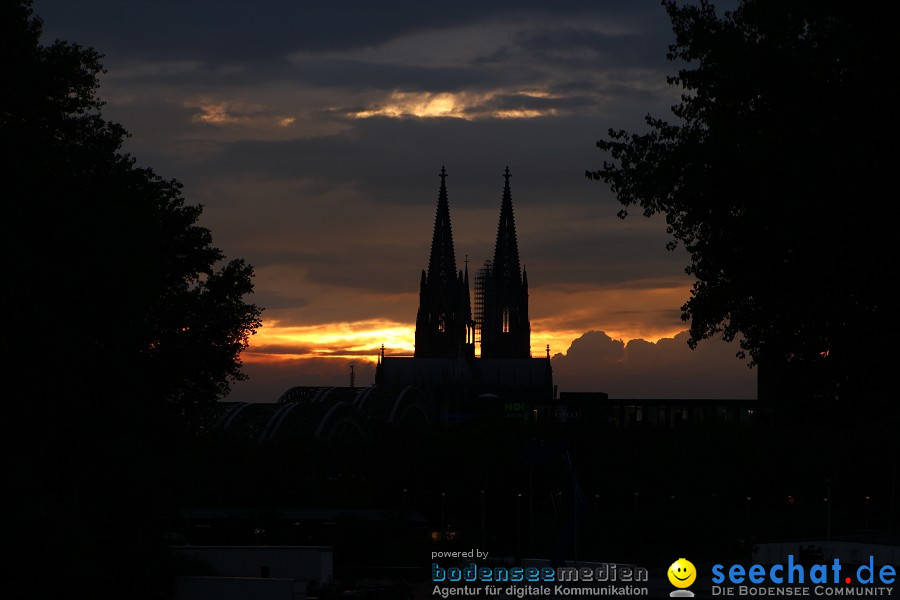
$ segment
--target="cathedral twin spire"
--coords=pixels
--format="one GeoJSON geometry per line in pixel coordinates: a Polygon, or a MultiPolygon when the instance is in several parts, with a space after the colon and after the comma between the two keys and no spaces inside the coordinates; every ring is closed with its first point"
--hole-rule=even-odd
{"type": "Polygon", "coordinates": [[[511,175],[507,166],[504,174],[505,182],[493,262],[485,277],[484,304],[484,314],[481,326],[481,357],[486,358],[530,358],[530,322],[528,316],[528,302],[527,275],[521,270],[513,211],[510,184],[511,175]]]}
{"type": "MultiPolygon", "coordinates": [[[[441,179],[431,250],[427,272],[423,270],[420,286],[420,301],[416,327],[416,356],[448,358],[459,356],[474,358],[474,323],[472,319],[467,260],[465,270],[457,272],[446,184],[447,171],[442,167],[440,175],[441,179]]],[[[530,354],[530,325],[527,312],[527,275],[521,273],[509,181],[511,175],[507,166],[504,176],[505,183],[493,263],[484,274],[484,312],[482,326],[482,358],[528,358],[530,354]]]]}
{"type": "Polygon", "coordinates": [[[423,270],[420,285],[420,300],[416,325],[415,356],[426,358],[474,357],[474,333],[468,291],[468,272],[457,271],[446,185],[447,171],[442,167],[440,175],[441,179],[432,243],[427,272],[423,270]]]}
{"type": "Polygon", "coordinates": [[[521,279],[520,264],[509,180],[511,175],[507,166],[504,175],[505,181],[493,263],[493,269],[504,282],[513,282],[521,279]]]}
{"type": "Polygon", "coordinates": [[[446,169],[442,167],[440,175],[441,181],[437,209],[435,219],[434,230],[427,275],[429,279],[434,278],[447,283],[457,276],[455,255],[446,186],[446,169]]]}

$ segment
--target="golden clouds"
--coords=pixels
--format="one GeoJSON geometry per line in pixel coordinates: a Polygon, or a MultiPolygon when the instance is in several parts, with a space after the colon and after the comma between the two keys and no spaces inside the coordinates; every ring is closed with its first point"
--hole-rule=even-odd
{"type": "MultiPolygon", "coordinates": [[[[223,103],[200,103],[193,106],[200,109],[200,111],[191,119],[195,122],[200,122],[214,124],[224,124],[238,122],[238,118],[228,113],[227,106],[223,103]]],[[[193,104],[187,103],[185,104],[190,107],[193,104]]]]}
{"type": "Polygon", "coordinates": [[[363,361],[367,357],[374,361],[383,343],[388,354],[412,354],[414,350],[414,328],[408,324],[375,319],[366,321],[326,323],[302,326],[282,324],[277,321],[267,321],[254,338],[250,347],[243,355],[246,360],[260,362],[270,362],[287,359],[337,357],[343,358],[360,357],[363,361]]]}
{"type": "Polygon", "coordinates": [[[547,99],[553,97],[550,93],[542,90],[522,91],[495,90],[482,93],[456,92],[433,93],[429,92],[408,92],[394,91],[387,98],[367,109],[348,113],[351,118],[360,119],[375,117],[404,118],[408,117],[427,118],[456,118],[466,120],[473,120],[483,118],[521,119],[557,115],[555,108],[539,108],[520,106],[508,106],[498,100],[504,97],[512,96],[526,99],[547,99]]]}
{"type": "Polygon", "coordinates": [[[219,126],[236,125],[252,128],[287,127],[295,123],[296,117],[290,115],[278,114],[260,103],[250,103],[238,100],[228,101],[204,97],[184,100],[184,107],[197,110],[191,118],[193,122],[219,126]]]}
{"type": "Polygon", "coordinates": [[[409,116],[422,117],[450,117],[467,119],[465,112],[466,103],[462,94],[421,92],[417,93],[394,92],[384,104],[366,110],[350,113],[352,118],[367,118],[377,116],[384,116],[396,118],[409,116]]]}
{"type": "MultiPolygon", "coordinates": [[[[470,121],[478,119],[529,119],[558,115],[559,111],[551,106],[533,106],[535,102],[552,100],[555,96],[544,90],[510,90],[498,89],[485,92],[414,92],[394,91],[361,110],[347,111],[337,108],[329,109],[343,114],[350,119],[365,119],[375,117],[402,118],[452,118],[470,121]]],[[[280,114],[274,109],[258,103],[202,97],[185,100],[183,106],[197,111],[191,118],[192,122],[221,126],[238,126],[264,130],[271,127],[290,127],[297,122],[297,116],[280,114]]]]}

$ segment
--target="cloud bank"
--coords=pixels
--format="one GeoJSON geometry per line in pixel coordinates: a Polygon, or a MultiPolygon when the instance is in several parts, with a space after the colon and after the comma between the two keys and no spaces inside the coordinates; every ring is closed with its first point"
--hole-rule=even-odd
{"type": "Polygon", "coordinates": [[[687,346],[688,332],[682,332],[671,338],[664,338],[654,343],[639,339],[626,342],[610,338],[604,331],[590,331],[573,341],[567,352],[553,356],[554,381],[562,391],[600,391],[608,393],[611,398],[688,398],[747,399],[756,397],[756,369],[748,369],[746,362],[735,359],[736,344],[727,344],[719,340],[704,340],[694,351],[687,346]]]}

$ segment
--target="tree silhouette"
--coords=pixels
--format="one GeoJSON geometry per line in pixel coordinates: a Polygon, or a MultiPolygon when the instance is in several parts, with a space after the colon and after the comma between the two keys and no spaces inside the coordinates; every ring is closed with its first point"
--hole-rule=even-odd
{"type": "Polygon", "coordinates": [[[213,246],[210,231],[196,224],[202,208],[185,204],[179,183],[136,166],[133,158],[119,151],[127,132],[119,125],[102,119],[102,102],[97,95],[100,55],[94,50],[59,41],[49,46],[40,45],[41,20],[31,17],[29,3],[4,3],[2,42],[6,64],[12,70],[0,100],[0,142],[7,214],[5,238],[10,300],[16,309],[10,337],[27,350],[36,376],[60,369],[82,380],[115,381],[118,388],[140,389],[145,398],[176,403],[183,412],[226,395],[231,381],[242,379],[239,354],[258,325],[260,309],[242,299],[252,291],[252,269],[239,259],[223,264],[223,253],[213,246]]]}
{"type": "Polygon", "coordinates": [[[596,143],[614,159],[586,176],[607,182],[625,208],[618,214],[624,218],[630,207],[639,205],[646,216],[664,213],[673,246],[681,242],[692,257],[687,272],[696,278],[690,298],[683,306],[683,319],[690,321],[690,344],[715,335],[739,340],[742,351],[771,374],[790,365],[793,373],[827,398],[842,394],[886,396],[893,338],[887,326],[896,306],[896,295],[888,291],[889,269],[898,252],[893,234],[896,224],[876,207],[894,185],[892,173],[897,157],[895,106],[891,90],[898,77],[896,38],[890,20],[839,2],[743,0],[735,11],[718,16],[709,2],[686,6],[664,1],[676,35],[667,57],[683,66],[668,82],[683,89],[681,102],[673,107],[674,124],[648,115],[649,133],[639,134],[609,130],[609,138],[596,143]]]}
{"type": "Polygon", "coordinates": [[[158,519],[176,506],[184,483],[189,426],[203,425],[204,409],[227,393],[232,382],[243,378],[239,354],[259,324],[260,309],[243,298],[252,291],[252,268],[240,260],[225,261],[207,229],[196,224],[202,208],[184,203],[179,182],[162,178],[121,152],[125,129],[102,118],[98,91],[99,53],[62,40],[46,46],[40,42],[42,24],[25,1],[0,3],[0,50],[6,74],[0,100],[0,181],[3,191],[3,249],[7,319],[4,344],[5,388],[4,440],[10,449],[3,486],[13,503],[8,534],[16,541],[19,577],[30,586],[30,597],[50,596],[53,585],[61,585],[76,595],[134,597],[131,592],[161,591],[158,519]]]}

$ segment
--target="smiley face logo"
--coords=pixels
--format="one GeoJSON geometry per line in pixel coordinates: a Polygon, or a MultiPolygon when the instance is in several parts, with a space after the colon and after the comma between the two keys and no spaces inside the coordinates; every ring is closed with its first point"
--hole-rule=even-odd
{"type": "Polygon", "coordinates": [[[667,573],[670,583],[677,588],[688,588],[694,583],[697,574],[696,569],[691,562],[683,558],[678,558],[670,567],[667,573]]]}

